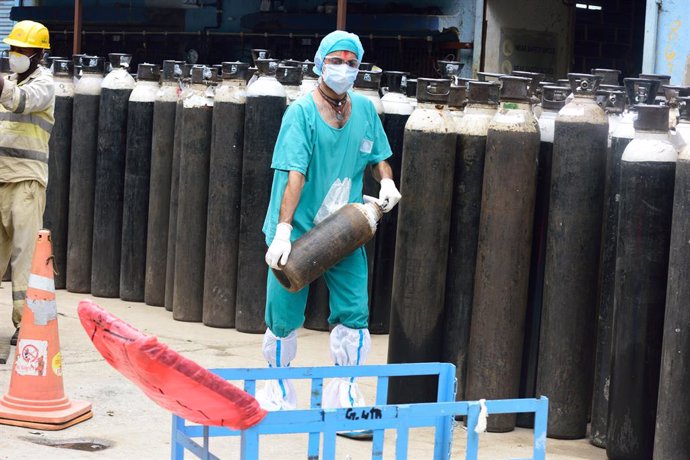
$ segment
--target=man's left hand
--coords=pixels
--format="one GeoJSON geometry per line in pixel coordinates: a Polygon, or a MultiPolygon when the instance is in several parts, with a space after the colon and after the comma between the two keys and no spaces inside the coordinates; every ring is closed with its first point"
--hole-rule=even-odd
{"type": "Polygon", "coordinates": [[[401,199],[401,195],[395,185],[394,180],[385,178],[380,181],[379,205],[380,205],[384,213],[390,212],[401,199]]]}

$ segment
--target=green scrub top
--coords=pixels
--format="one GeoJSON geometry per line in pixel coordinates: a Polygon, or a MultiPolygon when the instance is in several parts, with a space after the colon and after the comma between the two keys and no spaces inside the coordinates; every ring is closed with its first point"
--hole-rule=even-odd
{"type": "Polygon", "coordinates": [[[280,204],[287,184],[289,171],[297,171],[305,175],[305,182],[292,223],[291,240],[295,240],[308,231],[318,222],[343,205],[349,203],[362,203],[363,174],[368,165],[378,163],[391,156],[392,152],[381,122],[373,104],[368,98],[350,91],[352,109],[350,117],[342,128],[335,128],[327,124],[322,118],[311,93],[293,102],[285,112],[274,151],[271,168],[275,169],[270,201],[263,227],[267,246],[272,242],[279,219],[280,204]]]}

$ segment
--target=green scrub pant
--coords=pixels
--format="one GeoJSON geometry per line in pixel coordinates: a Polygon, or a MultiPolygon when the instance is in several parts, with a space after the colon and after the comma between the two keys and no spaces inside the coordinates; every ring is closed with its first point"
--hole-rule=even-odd
{"type": "Polygon", "coordinates": [[[0,273],[0,280],[10,262],[12,269],[12,295],[13,303],[12,320],[15,327],[20,325],[28,281],[31,269],[33,254],[38,232],[42,226],[42,219],[45,207],[46,195],[45,187],[36,180],[26,180],[21,182],[11,183],[0,183],[0,273]]]}
{"type": "MultiPolygon", "coordinates": [[[[329,300],[330,314],[328,320],[329,324],[341,324],[352,329],[363,329],[368,327],[368,269],[365,249],[361,247],[329,269],[323,276],[329,291],[329,300]]],[[[282,286],[273,273],[269,268],[268,273],[265,320],[268,327],[277,337],[282,338],[287,337],[290,333],[303,325],[305,318],[305,311],[309,287],[307,286],[295,293],[290,292],[282,286]]]]}

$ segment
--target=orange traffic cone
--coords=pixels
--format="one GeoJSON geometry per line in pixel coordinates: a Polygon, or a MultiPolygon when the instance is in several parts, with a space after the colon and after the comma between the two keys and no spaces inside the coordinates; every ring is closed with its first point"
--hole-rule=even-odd
{"type": "Polygon", "coordinates": [[[17,343],[13,371],[11,375],[9,392],[0,399],[0,424],[19,426],[44,430],[58,430],[68,427],[92,417],[91,403],[84,401],[71,401],[65,396],[62,377],[62,362],[60,350],[53,273],[52,254],[50,230],[39,230],[37,239],[23,312],[22,321],[17,343]]]}

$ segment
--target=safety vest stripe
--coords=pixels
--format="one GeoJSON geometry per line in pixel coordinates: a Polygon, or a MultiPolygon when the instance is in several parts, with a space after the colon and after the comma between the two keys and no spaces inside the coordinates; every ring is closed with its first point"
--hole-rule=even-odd
{"type": "Polygon", "coordinates": [[[16,113],[0,111],[0,121],[5,121],[21,123],[27,123],[34,124],[39,127],[47,133],[50,134],[53,128],[53,124],[33,114],[28,114],[16,113]]]}
{"type": "Polygon", "coordinates": [[[24,89],[20,88],[19,89],[20,96],[19,98],[19,102],[17,106],[17,109],[13,112],[18,113],[24,112],[26,103],[26,93],[24,89]]]}
{"type": "Polygon", "coordinates": [[[38,151],[34,150],[30,150],[14,148],[0,147],[0,157],[9,157],[25,159],[34,160],[46,163],[48,162],[48,153],[38,151]]]}

